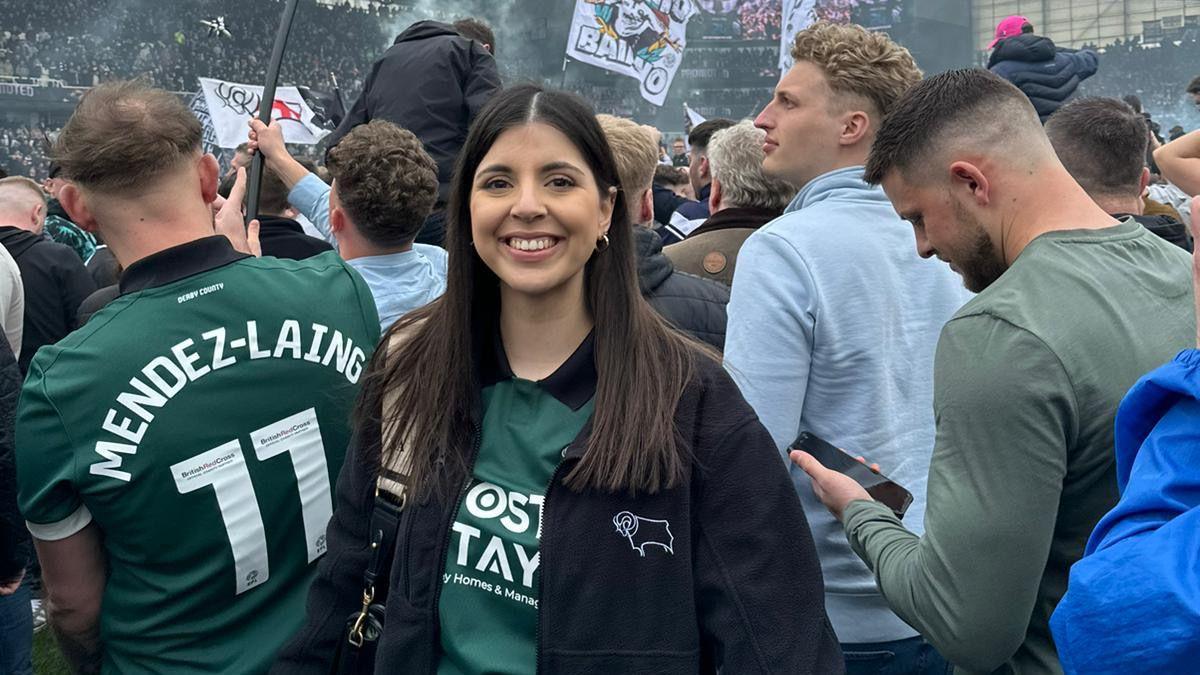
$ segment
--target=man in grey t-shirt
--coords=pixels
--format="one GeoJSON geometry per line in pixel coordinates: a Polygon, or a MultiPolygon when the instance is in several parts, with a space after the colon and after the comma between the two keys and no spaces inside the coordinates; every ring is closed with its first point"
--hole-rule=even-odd
{"type": "Polygon", "coordinates": [[[800,452],[791,455],[809,474],[820,499],[843,523],[852,547],[873,570],[887,603],[963,672],[1061,673],[1047,620],[1066,589],[1069,566],[1079,559],[1095,523],[1116,503],[1113,428],[1116,407],[1137,378],[1192,344],[1194,323],[1189,256],[1129,219],[1117,221],[1091,200],[1058,160],[1029,101],[1014,86],[983,70],[959,70],[929,78],[909,91],[884,122],[867,163],[866,181],[882,184],[898,213],[914,225],[919,254],[945,259],[978,295],[955,314],[940,335],[934,367],[934,405],[937,427],[928,483],[924,536],[915,535],[853,481],[800,452]]]}

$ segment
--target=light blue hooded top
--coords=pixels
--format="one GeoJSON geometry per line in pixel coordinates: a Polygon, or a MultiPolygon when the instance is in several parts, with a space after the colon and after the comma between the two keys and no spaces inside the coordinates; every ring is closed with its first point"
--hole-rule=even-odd
{"type": "MultiPolygon", "coordinates": [[[[926,483],[935,430],[932,401],[934,355],[939,334],[946,321],[972,296],[945,263],[918,257],[911,226],[899,218],[881,188],[864,183],[861,165],[825,173],[805,186],[781,216],[752,234],[739,251],[731,296],[724,363],[786,459],[786,450],[803,430],[880,464],[885,474],[911,491],[915,499],[903,521],[909,529],[922,534],[926,483]]],[[[914,637],[916,632],[892,613],[879,593],[872,573],[851,549],[843,529],[815,496],[805,472],[786,462],[805,510],[822,563],[828,613],[841,643],[877,643],[914,637]]]]}

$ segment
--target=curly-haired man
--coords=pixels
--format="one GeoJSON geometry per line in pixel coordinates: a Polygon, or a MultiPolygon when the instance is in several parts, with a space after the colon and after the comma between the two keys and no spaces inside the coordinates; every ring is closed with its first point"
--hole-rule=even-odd
{"type": "Polygon", "coordinates": [[[413,133],[385,120],[375,120],[353,128],[330,152],[326,163],[333,180],[331,187],[288,154],[279,125],[267,126],[255,119],[251,124],[249,149],[263,152],[266,165],[289,188],[288,201],[310,220],[349,264],[363,276],[374,297],[383,331],[402,315],[439,297],[445,290],[447,255],[442,248],[413,242],[437,200],[438,181],[436,164],[413,133]]]}

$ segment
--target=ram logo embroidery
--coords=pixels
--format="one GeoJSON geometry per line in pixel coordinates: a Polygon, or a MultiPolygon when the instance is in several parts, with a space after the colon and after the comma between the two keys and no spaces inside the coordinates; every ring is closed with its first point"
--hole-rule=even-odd
{"type": "Polygon", "coordinates": [[[638,552],[641,557],[646,557],[645,547],[653,545],[663,547],[669,554],[673,555],[673,538],[668,521],[643,518],[624,510],[612,519],[617,533],[628,540],[632,548],[638,552]]]}

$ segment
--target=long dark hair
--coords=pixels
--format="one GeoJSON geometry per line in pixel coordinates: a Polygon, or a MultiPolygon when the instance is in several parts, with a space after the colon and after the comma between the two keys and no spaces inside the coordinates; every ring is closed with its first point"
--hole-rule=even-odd
{"type": "MultiPolygon", "coordinates": [[[[380,462],[391,467],[402,447],[408,455],[403,463],[407,490],[417,495],[446,494],[468,476],[474,412],[479,393],[478,362],[499,326],[500,282],[471,247],[470,201],[475,170],[499,136],[505,131],[538,121],[559,130],[575,144],[594,175],[601,195],[620,185],[615,160],[592,110],[578,96],[525,84],[497,93],[475,120],[458,159],[451,187],[446,245],[449,253],[447,288],[442,298],[402,318],[387,331],[370,365],[354,417],[359,429],[381,430],[380,462]]],[[[639,294],[633,234],[624,195],[618,191],[606,250],[595,252],[585,267],[585,303],[594,320],[595,365],[598,376],[592,429],[584,456],[564,481],[574,489],[655,492],[678,484],[687,466],[686,448],[674,425],[674,412],[701,349],[669,329],[639,294]]]]}

